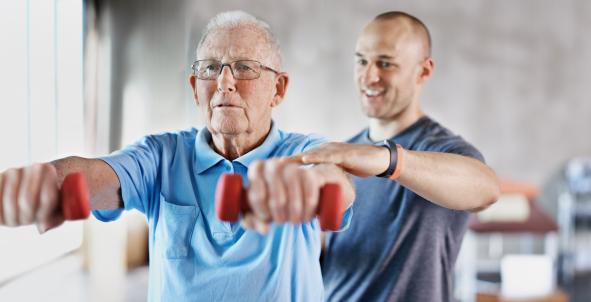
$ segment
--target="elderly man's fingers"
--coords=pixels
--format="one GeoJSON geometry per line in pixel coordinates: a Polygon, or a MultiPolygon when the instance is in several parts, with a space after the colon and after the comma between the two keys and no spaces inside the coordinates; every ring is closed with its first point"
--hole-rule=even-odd
{"type": "Polygon", "coordinates": [[[265,169],[265,164],[261,161],[256,161],[251,164],[248,172],[249,184],[247,191],[247,195],[250,207],[254,215],[263,221],[267,221],[271,219],[271,214],[268,202],[268,190],[265,175],[264,177],[265,169]]]}
{"type": "Polygon", "coordinates": [[[61,225],[65,220],[63,216],[60,212],[56,212],[52,215],[41,221],[37,223],[37,228],[40,234],[45,233],[45,232],[61,225]]]}
{"type": "Polygon", "coordinates": [[[253,223],[254,216],[252,213],[248,213],[244,215],[240,222],[241,226],[245,229],[253,229],[254,227],[254,221],[253,223]]]}
{"type": "Polygon", "coordinates": [[[303,219],[306,221],[312,220],[311,219],[316,216],[320,194],[320,189],[321,189],[319,180],[316,174],[312,171],[308,170],[304,170],[303,173],[305,173],[305,177],[303,177],[303,215],[304,215],[303,219]]]}
{"type": "Polygon", "coordinates": [[[21,179],[22,169],[8,169],[4,174],[4,190],[2,199],[4,203],[3,206],[4,221],[5,225],[10,226],[18,226],[18,219],[19,215],[18,210],[18,197],[21,179]]]}
{"type": "Polygon", "coordinates": [[[254,220],[255,230],[258,232],[262,234],[267,234],[269,231],[269,223],[258,219],[256,219],[254,220]]]}
{"type": "Polygon", "coordinates": [[[41,180],[40,186],[39,201],[38,208],[36,214],[36,221],[47,221],[56,215],[61,216],[61,206],[59,198],[59,189],[57,179],[57,174],[49,168],[41,180]]]}
{"type": "Polygon", "coordinates": [[[287,214],[288,211],[287,206],[287,202],[286,183],[282,176],[282,170],[285,166],[278,159],[271,159],[266,162],[265,167],[265,178],[267,183],[269,207],[273,221],[279,223],[284,223],[288,219],[287,214]]]}
{"type": "Polygon", "coordinates": [[[290,222],[295,223],[302,223],[304,218],[303,205],[303,177],[306,176],[302,173],[304,169],[300,169],[299,166],[291,164],[285,167],[283,173],[283,177],[289,185],[286,186],[287,191],[287,195],[288,217],[290,222]]]}
{"type": "Polygon", "coordinates": [[[22,225],[32,224],[35,220],[35,214],[39,203],[40,183],[43,176],[43,166],[39,163],[34,165],[30,166],[23,169],[20,188],[17,202],[19,209],[19,216],[18,223],[22,225]]]}
{"type": "Polygon", "coordinates": [[[246,213],[241,221],[241,226],[246,229],[252,229],[260,233],[264,234],[268,233],[269,229],[269,223],[265,221],[258,219],[255,215],[251,213],[246,213]]]}

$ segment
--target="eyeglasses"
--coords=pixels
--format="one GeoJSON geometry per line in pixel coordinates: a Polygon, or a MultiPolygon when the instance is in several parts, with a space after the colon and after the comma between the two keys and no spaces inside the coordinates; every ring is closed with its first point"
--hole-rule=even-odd
{"type": "Polygon", "coordinates": [[[203,60],[198,60],[193,63],[191,67],[195,76],[201,80],[216,80],[223,70],[224,66],[228,66],[233,76],[237,80],[251,80],[259,78],[262,70],[266,70],[274,72],[275,74],[279,74],[279,72],[254,60],[239,60],[228,63],[222,63],[221,61],[213,59],[207,59],[203,60]]]}

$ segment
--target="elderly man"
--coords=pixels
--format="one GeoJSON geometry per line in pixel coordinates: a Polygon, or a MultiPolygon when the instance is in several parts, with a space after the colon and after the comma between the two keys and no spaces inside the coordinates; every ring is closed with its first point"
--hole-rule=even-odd
{"type": "Polygon", "coordinates": [[[431,56],[431,41],[427,27],[416,18],[403,12],[390,12],[379,15],[366,25],[357,41],[355,53],[355,77],[361,100],[362,109],[369,119],[369,126],[348,141],[355,144],[330,143],[301,155],[307,163],[332,162],[359,176],[377,175],[382,177],[354,178],[358,201],[352,206],[356,216],[347,232],[329,234],[322,270],[328,301],[453,301],[452,276],[454,265],[467,225],[468,211],[481,209],[496,201],[499,189],[495,173],[485,165],[482,155],[471,145],[425,114],[420,107],[420,97],[423,86],[433,73],[434,62],[431,56]]]}
{"type": "Polygon", "coordinates": [[[0,225],[13,226],[36,223],[42,232],[63,223],[63,218],[58,212],[58,189],[65,175],[73,171],[82,171],[88,180],[92,207],[97,218],[104,221],[116,219],[124,209],[137,209],[146,215],[149,226],[149,248],[150,254],[149,301],[317,301],[324,299],[319,261],[320,232],[317,220],[313,219],[318,203],[319,190],[327,181],[341,184],[348,205],[355,198],[352,184],[341,169],[332,164],[304,167],[289,161],[271,158],[290,155],[311,149],[324,141],[318,138],[283,132],[271,121],[272,109],[282,102],[287,88],[288,75],[281,71],[281,59],[278,45],[267,24],[243,12],[229,12],[217,15],[209,23],[197,47],[197,57],[189,80],[196,102],[208,123],[206,128],[147,136],[135,144],[100,159],[72,157],[34,166],[10,170],[0,174],[0,225]],[[252,210],[243,219],[243,226],[256,229],[268,235],[246,230],[238,225],[220,221],[216,218],[213,204],[215,185],[221,174],[227,172],[248,175],[248,196],[252,210]]]}

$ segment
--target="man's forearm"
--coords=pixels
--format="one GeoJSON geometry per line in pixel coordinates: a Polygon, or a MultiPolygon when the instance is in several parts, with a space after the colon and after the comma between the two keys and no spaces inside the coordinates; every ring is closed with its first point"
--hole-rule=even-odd
{"type": "Polygon", "coordinates": [[[500,195],[498,180],[495,173],[489,167],[477,160],[467,157],[454,154],[444,153],[410,151],[404,150],[404,162],[400,176],[398,180],[401,185],[430,201],[441,206],[452,209],[476,211],[487,207],[496,201],[500,195]]]}
{"type": "Polygon", "coordinates": [[[86,178],[89,188],[90,200],[92,209],[98,209],[103,210],[121,208],[123,205],[120,190],[120,184],[117,176],[110,166],[101,160],[95,159],[90,159],[79,157],[68,157],[51,162],[56,169],[60,186],[67,174],[75,172],[81,172],[86,178]]]}
{"type": "MultiPolygon", "coordinates": [[[[447,208],[461,210],[477,210],[485,208],[496,201],[499,195],[499,187],[497,178],[493,170],[477,160],[464,156],[446,153],[402,150],[402,161],[399,165],[400,175],[396,180],[402,185],[431,202],[447,208]]],[[[377,146],[340,143],[329,143],[296,156],[305,164],[311,164],[332,163],[352,174],[363,177],[377,175],[387,170],[390,159],[390,152],[386,148],[377,146]]]]}

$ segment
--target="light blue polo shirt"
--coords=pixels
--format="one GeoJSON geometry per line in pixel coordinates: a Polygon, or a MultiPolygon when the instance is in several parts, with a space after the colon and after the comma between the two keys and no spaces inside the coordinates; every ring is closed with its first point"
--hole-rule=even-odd
{"type": "MultiPolygon", "coordinates": [[[[325,142],[322,138],[282,132],[273,123],[270,131],[263,144],[233,161],[229,161],[218,154],[210,147],[211,135],[206,128],[147,136],[138,142],[103,158],[114,170],[119,178],[125,209],[137,209],[146,215],[149,226],[149,301],[323,301],[323,284],[319,265],[320,245],[320,228],[317,218],[306,224],[273,224],[268,235],[263,235],[242,229],[238,223],[228,223],[218,220],[215,214],[214,197],[217,181],[222,173],[240,173],[247,184],[247,168],[254,160],[296,154],[325,142]]],[[[120,209],[109,211],[93,211],[94,216],[103,221],[115,220],[122,213],[120,209]]],[[[351,214],[347,212],[343,220],[347,226],[351,214]]]]}

